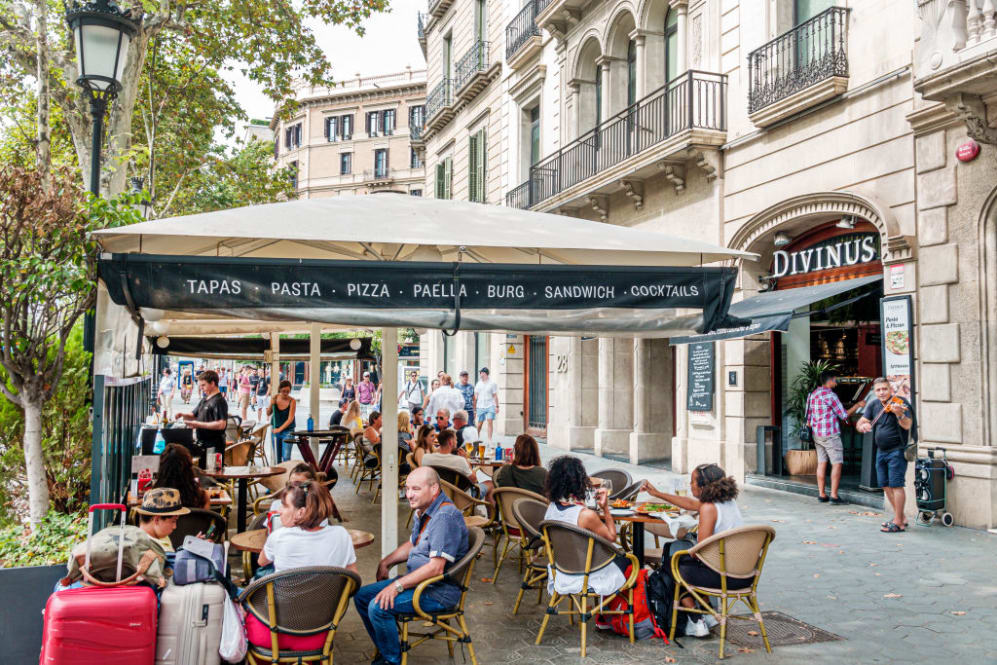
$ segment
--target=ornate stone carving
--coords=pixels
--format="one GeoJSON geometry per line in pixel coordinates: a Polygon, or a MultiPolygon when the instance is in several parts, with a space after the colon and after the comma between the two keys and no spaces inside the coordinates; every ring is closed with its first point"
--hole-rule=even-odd
{"type": "Polygon", "coordinates": [[[968,136],[982,143],[997,144],[997,129],[990,127],[987,121],[986,107],[980,96],[961,93],[946,101],[946,107],[955,113],[966,124],[968,136]]]}
{"type": "Polygon", "coordinates": [[[685,182],[686,178],[684,166],[673,164],[663,164],[663,171],[664,177],[671,183],[675,190],[676,194],[682,192],[685,188],[685,182]]]}
{"type": "Polygon", "coordinates": [[[706,176],[707,182],[711,182],[720,175],[721,167],[721,158],[718,150],[706,150],[694,148],[689,148],[686,153],[690,159],[694,160],[697,166],[703,171],[706,176]]]}
{"type": "Polygon", "coordinates": [[[639,211],[643,208],[644,192],[644,188],[643,181],[634,179],[624,179],[619,181],[621,187],[629,198],[631,198],[634,204],[635,210],[639,211]]]}
{"type": "Polygon", "coordinates": [[[608,219],[608,212],[609,208],[608,197],[604,195],[592,195],[586,198],[593,210],[599,214],[601,221],[606,222],[608,219]]]}

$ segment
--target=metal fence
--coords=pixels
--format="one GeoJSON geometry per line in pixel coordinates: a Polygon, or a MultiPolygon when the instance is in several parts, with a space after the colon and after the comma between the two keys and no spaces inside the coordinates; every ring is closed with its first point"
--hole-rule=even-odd
{"type": "Polygon", "coordinates": [[[684,75],[646,96],[531,167],[529,180],[506,194],[506,205],[521,208],[531,207],[648,149],[681,131],[689,129],[725,130],[726,75],[691,70],[684,75]]]}
{"type": "Polygon", "coordinates": [[[804,22],[750,53],[748,57],[749,79],[749,112],[754,112],[822,81],[835,76],[848,77],[847,36],[848,8],[833,7],[804,22]]]}
{"type": "Polygon", "coordinates": [[[456,66],[454,86],[457,91],[461,90],[468,81],[476,74],[485,70],[488,65],[488,52],[489,42],[479,40],[475,42],[469,51],[458,61],[456,66]]]}
{"type": "Polygon", "coordinates": [[[506,27],[506,60],[510,59],[531,37],[540,35],[540,31],[534,22],[537,14],[537,0],[530,0],[506,27]]]}
{"type": "MultiPolygon", "coordinates": [[[[141,428],[146,416],[152,413],[153,381],[152,377],[124,379],[94,375],[94,389],[90,503],[124,503],[131,474],[131,459],[135,451],[141,428]]],[[[105,512],[95,515],[95,520],[101,527],[112,518],[105,512]]]]}
{"type": "Polygon", "coordinates": [[[452,102],[452,81],[449,79],[444,79],[427,95],[425,109],[427,122],[437,115],[445,106],[449,106],[452,102]]]}

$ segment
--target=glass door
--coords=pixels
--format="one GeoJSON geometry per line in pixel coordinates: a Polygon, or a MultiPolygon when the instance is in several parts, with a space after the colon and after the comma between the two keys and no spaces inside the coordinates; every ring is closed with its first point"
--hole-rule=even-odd
{"type": "Polygon", "coordinates": [[[526,416],[526,431],[535,437],[546,437],[548,401],[547,396],[548,387],[547,383],[548,371],[547,365],[548,353],[548,337],[531,336],[526,339],[526,381],[525,392],[526,402],[524,412],[526,416]]]}

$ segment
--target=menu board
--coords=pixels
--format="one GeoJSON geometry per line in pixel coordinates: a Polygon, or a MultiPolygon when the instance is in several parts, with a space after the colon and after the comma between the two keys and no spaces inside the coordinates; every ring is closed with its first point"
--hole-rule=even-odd
{"type": "Polygon", "coordinates": [[[687,411],[711,411],[713,407],[715,364],[715,342],[697,342],[689,344],[688,351],[688,374],[687,411]]]}
{"type": "Polygon", "coordinates": [[[885,298],[881,299],[881,320],[884,375],[890,383],[895,393],[912,402],[914,389],[913,363],[913,349],[914,341],[912,325],[912,305],[910,295],[885,298]]]}

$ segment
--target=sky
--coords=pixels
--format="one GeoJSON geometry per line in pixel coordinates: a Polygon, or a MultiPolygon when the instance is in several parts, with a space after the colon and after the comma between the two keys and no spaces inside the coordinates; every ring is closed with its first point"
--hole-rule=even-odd
{"type": "MultiPolygon", "coordinates": [[[[366,34],[361,38],[348,28],[314,22],[310,25],[332,66],[332,72],[335,79],[352,78],[358,73],[364,76],[402,72],[408,64],[415,70],[425,69],[425,60],[417,40],[417,11],[425,9],[425,0],[393,0],[391,12],[374,15],[365,22],[366,34]]],[[[237,71],[225,72],[227,80],[235,86],[236,96],[250,118],[264,119],[273,115],[273,104],[262,92],[261,87],[237,71]]]]}

